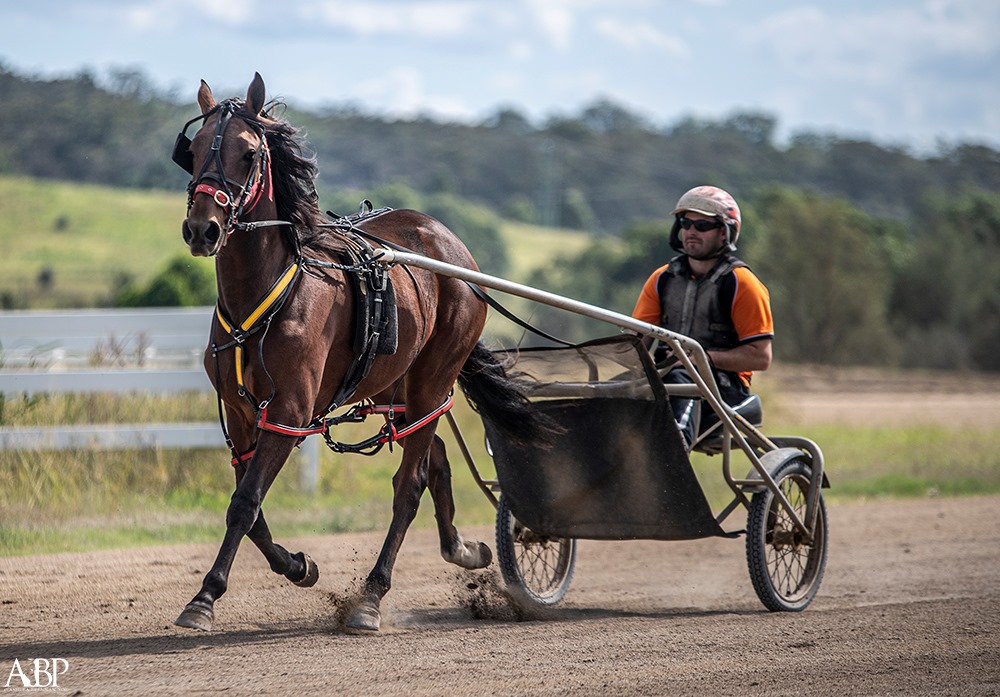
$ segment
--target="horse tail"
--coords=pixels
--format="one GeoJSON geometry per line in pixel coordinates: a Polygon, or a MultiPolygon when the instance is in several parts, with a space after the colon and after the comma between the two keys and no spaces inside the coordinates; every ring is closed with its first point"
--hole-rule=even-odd
{"type": "Polygon", "coordinates": [[[549,417],[538,412],[526,396],[508,376],[504,367],[489,349],[480,341],[476,345],[460,371],[458,382],[472,408],[486,419],[509,440],[519,444],[541,446],[550,444],[554,436],[563,430],[549,417]]]}

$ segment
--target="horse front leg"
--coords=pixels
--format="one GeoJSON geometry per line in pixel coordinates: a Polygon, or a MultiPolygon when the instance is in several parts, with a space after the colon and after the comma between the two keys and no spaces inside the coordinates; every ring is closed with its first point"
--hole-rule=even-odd
{"type": "Polygon", "coordinates": [[[391,575],[397,555],[409,526],[416,515],[420,498],[427,485],[427,455],[433,433],[432,426],[427,426],[406,437],[400,466],[393,478],[393,516],[387,535],[376,563],[367,578],[360,600],[351,613],[346,623],[347,629],[370,632],[378,631],[380,627],[380,602],[391,587],[391,575]]]}
{"type": "Polygon", "coordinates": [[[235,556],[243,537],[249,533],[258,520],[263,499],[291,451],[294,441],[290,438],[267,434],[262,434],[254,455],[236,488],[227,511],[225,536],[213,566],[205,576],[200,590],[187,605],[174,623],[178,626],[210,631],[214,620],[214,603],[227,591],[229,575],[235,556]]]}
{"type": "MultiPolygon", "coordinates": [[[[274,542],[264,516],[264,512],[261,508],[255,521],[247,536],[255,545],[264,556],[273,572],[284,576],[294,584],[301,587],[311,587],[318,581],[319,575],[318,567],[311,557],[303,552],[290,553],[282,546],[274,542]]],[[[240,463],[235,467],[236,477],[236,484],[238,487],[246,473],[246,463],[240,463]]]]}
{"type": "Polygon", "coordinates": [[[263,510],[260,510],[256,520],[247,535],[267,560],[272,571],[285,577],[294,584],[300,587],[311,587],[318,581],[319,575],[318,566],[310,556],[303,552],[290,553],[281,545],[273,542],[270,531],[265,520],[263,510]]]}

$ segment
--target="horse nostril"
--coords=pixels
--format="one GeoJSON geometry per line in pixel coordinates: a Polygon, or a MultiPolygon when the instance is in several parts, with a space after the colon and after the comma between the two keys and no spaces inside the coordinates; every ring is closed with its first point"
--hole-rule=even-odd
{"type": "Polygon", "coordinates": [[[217,224],[214,221],[209,223],[204,233],[205,242],[211,245],[217,243],[221,235],[221,230],[217,224]]]}
{"type": "Polygon", "coordinates": [[[189,218],[182,223],[182,236],[185,242],[191,249],[194,255],[209,255],[213,253],[222,235],[221,228],[215,220],[193,220],[189,218]]]}

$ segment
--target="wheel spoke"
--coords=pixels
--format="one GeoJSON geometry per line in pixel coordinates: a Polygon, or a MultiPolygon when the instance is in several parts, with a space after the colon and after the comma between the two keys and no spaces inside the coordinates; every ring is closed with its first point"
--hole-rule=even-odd
{"type": "Polygon", "coordinates": [[[571,539],[545,537],[536,533],[523,525],[514,518],[505,500],[502,496],[498,508],[497,539],[498,561],[504,578],[508,585],[518,589],[529,601],[542,605],[551,605],[559,602],[567,591],[572,578],[575,555],[575,541],[571,539]]]}
{"type": "MultiPolygon", "coordinates": [[[[748,526],[747,556],[754,588],[762,602],[771,610],[801,610],[810,603],[817,590],[824,571],[826,554],[826,520],[825,505],[820,497],[818,504],[820,508],[811,542],[806,543],[801,529],[796,526],[790,513],[769,490],[754,495],[748,526]]],[[[804,522],[808,521],[806,514],[810,475],[808,465],[793,459],[773,474],[781,493],[798,519],[804,522]]]]}

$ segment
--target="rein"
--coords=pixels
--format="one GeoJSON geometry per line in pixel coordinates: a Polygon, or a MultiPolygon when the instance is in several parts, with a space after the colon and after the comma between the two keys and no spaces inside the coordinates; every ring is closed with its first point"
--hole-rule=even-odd
{"type": "MultiPolygon", "coordinates": [[[[192,176],[188,189],[188,212],[198,194],[207,195],[226,212],[225,240],[237,230],[249,232],[258,228],[279,226],[288,227],[294,252],[293,260],[243,322],[237,322],[217,303],[213,321],[229,337],[228,342],[211,344],[217,384],[221,384],[218,353],[233,348],[238,394],[248,401],[257,414],[254,428],[304,440],[308,435],[323,434],[328,445],[335,451],[372,454],[430,423],[449,410],[453,404],[451,396],[438,408],[399,431],[394,421],[396,412],[403,413],[406,408],[399,405],[356,407],[343,417],[327,416],[347,401],[370,370],[375,357],[378,335],[376,331],[367,349],[355,356],[341,385],[330,404],[305,427],[288,426],[270,420],[266,412],[278,389],[266,368],[263,356],[264,338],[271,323],[294,291],[295,285],[303,272],[312,273],[309,268],[334,269],[364,277],[372,292],[379,294],[379,302],[388,282],[386,268],[377,263],[378,255],[372,246],[358,235],[357,221],[389,211],[385,208],[372,212],[370,202],[365,201],[356,217],[340,218],[329,225],[347,242],[354,264],[344,264],[303,257],[293,223],[281,220],[241,221],[260,201],[266,189],[269,201],[274,201],[271,161],[265,129],[260,123],[240,113],[243,101],[232,99],[220,103],[210,110],[186,123],[176,139],[172,159],[192,176]],[[258,133],[261,144],[254,154],[254,160],[243,186],[225,176],[221,153],[227,126],[233,117],[240,118],[258,133]],[[362,420],[371,413],[386,413],[386,424],[376,436],[354,445],[334,442],[328,429],[345,420],[362,420]],[[271,385],[268,398],[257,402],[245,384],[245,342],[259,332],[258,362],[271,385]],[[186,134],[191,125],[219,113],[209,155],[195,177],[191,141],[186,134]],[[241,192],[238,200],[233,193],[234,187],[241,192]]],[[[254,450],[238,454],[227,429],[221,393],[217,390],[219,417],[224,437],[232,453],[233,466],[251,459],[254,450]]],[[[375,319],[381,318],[381,303],[375,319]]]]}
{"type": "Polygon", "coordinates": [[[264,127],[252,119],[238,112],[243,105],[240,100],[230,99],[222,102],[200,116],[188,121],[176,139],[172,159],[192,176],[188,189],[188,212],[192,206],[196,195],[203,194],[210,196],[214,202],[225,210],[227,219],[224,231],[226,238],[242,226],[238,219],[257,205],[266,188],[269,199],[273,201],[273,191],[270,162],[270,155],[264,127]],[[262,143],[254,154],[254,159],[246,180],[242,185],[228,178],[225,174],[221,152],[226,130],[233,117],[239,118],[256,131],[262,143]],[[197,176],[194,175],[193,155],[190,150],[191,141],[186,134],[188,128],[197,121],[207,122],[208,117],[219,113],[210,151],[197,176]],[[234,197],[233,188],[240,190],[239,198],[234,197]],[[206,179],[218,185],[206,184],[206,179]],[[216,169],[208,171],[213,164],[216,169]]]}
{"type": "MultiPolygon", "coordinates": [[[[342,224],[330,224],[353,247],[357,263],[345,264],[304,257],[299,253],[248,316],[240,324],[231,319],[221,306],[217,304],[214,319],[229,338],[228,343],[212,343],[212,352],[218,384],[220,375],[217,354],[230,348],[234,350],[235,369],[239,395],[245,398],[256,411],[255,429],[299,439],[297,445],[310,435],[321,434],[333,452],[375,455],[386,443],[390,446],[438,418],[453,407],[451,395],[435,410],[401,429],[397,429],[394,415],[405,413],[405,405],[357,405],[341,417],[328,416],[345,403],[368,373],[374,360],[378,334],[372,337],[368,350],[355,355],[342,384],[329,404],[304,427],[291,426],[273,421],[268,416],[267,410],[276,393],[276,387],[265,366],[263,354],[264,337],[271,322],[294,291],[295,284],[303,272],[309,273],[309,268],[335,269],[348,273],[354,273],[369,280],[373,290],[385,290],[388,272],[378,261],[379,255],[369,244],[348,234],[347,228],[353,229],[355,220],[346,219],[342,224]],[[247,389],[244,378],[245,361],[244,342],[258,332],[264,332],[258,344],[258,361],[270,383],[270,395],[259,403],[247,389]],[[375,436],[355,444],[336,442],[330,434],[330,428],[346,421],[359,422],[374,413],[386,414],[386,423],[375,436]]],[[[231,463],[235,466],[252,458],[254,447],[244,453],[238,453],[229,435],[223,411],[221,393],[217,392],[220,423],[226,442],[233,454],[231,463]]],[[[389,209],[380,209],[379,214],[389,209]]]]}

